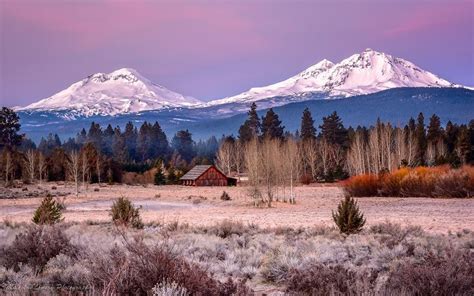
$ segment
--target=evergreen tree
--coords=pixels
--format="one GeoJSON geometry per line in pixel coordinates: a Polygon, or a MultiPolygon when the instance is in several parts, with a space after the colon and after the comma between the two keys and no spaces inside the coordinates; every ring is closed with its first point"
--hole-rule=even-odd
{"type": "Polygon", "coordinates": [[[42,225],[46,224],[47,225],[51,225],[62,221],[62,212],[63,206],[56,201],[50,196],[44,198],[40,205],[36,210],[32,219],[35,224],[42,225]]]}
{"type": "Polygon", "coordinates": [[[470,145],[469,162],[471,164],[473,164],[474,162],[474,120],[471,120],[469,123],[469,131],[470,145]]]}
{"type": "Polygon", "coordinates": [[[278,116],[273,110],[274,109],[270,108],[262,119],[261,132],[262,130],[262,138],[277,139],[283,139],[284,130],[284,126],[282,126],[278,116]]]}
{"type": "Polygon", "coordinates": [[[443,137],[443,131],[441,127],[441,125],[440,118],[435,114],[433,114],[430,118],[430,120],[427,131],[427,141],[430,143],[435,143],[442,139],[443,137]]]}
{"type": "Polygon", "coordinates": [[[146,120],[141,126],[138,133],[137,142],[136,146],[138,159],[141,161],[144,161],[150,158],[150,149],[152,148],[151,137],[151,124],[150,126],[146,120]]]}
{"type": "Polygon", "coordinates": [[[44,155],[49,156],[52,154],[55,149],[61,147],[61,141],[58,135],[56,134],[54,135],[50,133],[46,139],[42,138],[38,147],[38,151],[39,149],[44,155]]]}
{"type": "Polygon", "coordinates": [[[101,152],[107,156],[112,156],[112,145],[114,134],[114,130],[110,124],[109,123],[107,127],[104,131],[103,134],[102,150],[101,152]]]}
{"type": "Polygon", "coordinates": [[[341,119],[335,110],[332,114],[326,117],[323,117],[323,122],[320,127],[322,136],[328,143],[338,145],[346,149],[348,145],[347,130],[345,129],[341,119]]]}
{"type": "Polygon", "coordinates": [[[119,126],[118,126],[114,129],[114,133],[112,141],[112,151],[113,159],[121,163],[126,163],[129,159],[128,151],[126,146],[124,137],[122,134],[119,126]]]}
{"type": "Polygon", "coordinates": [[[87,142],[92,143],[97,150],[100,150],[102,146],[102,130],[99,124],[94,122],[92,122],[87,135],[87,142]]]}
{"type": "Polygon", "coordinates": [[[181,155],[182,158],[189,164],[196,154],[194,150],[194,142],[192,139],[192,134],[187,130],[181,130],[176,133],[172,141],[172,148],[181,155]]]}
{"type": "Polygon", "coordinates": [[[258,118],[257,109],[257,105],[254,103],[252,103],[251,107],[247,114],[248,114],[248,117],[244,124],[240,126],[239,131],[239,137],[243,142],[247,142],[251,140],[259,135],[261,126],[259,116],[258,118]]]}
{"type": "Polygon", "coordinates": [[[466,125],[462,125],[459,127],[459,131],[456,143],[456,151],[460,160],[462,164],[466,164],[469,163],[470,153],[471,148],[470,145],[470,139],[469,130],[467,126],[466,125]]]}
{"type": "Polygon", "coordinates": [[[81,132],[77,134],[76,139],[76,143],[82,146],[82,145],[86,143],[87,139],[87,133],[85,129],[83,127],[81,131],[81,132]]]}
{"type": "Polygon", "coordinates": [[[341,233],[347,234],[351,234],[360,232],[365,224],[366,221],[363,215],[360,211],[356,201],[351,197],[347,196],[339,204],[336,212],[333,211],[332,216],[334,221],[340,230],[341,233]]]}
{"type": "Polygon", "coordinates": [[[424,165],[425,163],[425,155],[427,147],[427,143],[425,130],[424,119],[423,113],[420,112],[417,119],[417,123],[415,133],[417,140],[417,147],[415,156],[415,160],[418,165],[424,165]]]}
{"type": "Polygon", "coordinates": [[[136,154],[136,149],[138,133],[132,122],[128,122],[125,127],[125,130],[123,134],[125,147],[127,151],[128,157],[129,155],[130,160],[135,160],[137,155],[136,154]]]}
{"type": "Polygon", "coordinates": [[[17,114],[13,110],[6,107],[2,107],[0,111],[0,151],[4,147],[8,147],[10,148],[21,144],[22,136],[18,134],[20,127],[19,118],[17,114]]]}
{"type": "Polygon", "coordinates": [[[152,156],[153,158],[157,158],[159,157],[164,158],[168,155],[169,151],[169,145],[167,137],[158,122],[155,122],[151,129],[151,133],[153,145],[153,151],[152,156]]]}
{"type": "Polygon", "coordinates": [[[456,141],[456,139],[458,135],[458,126],[454,124],[450,121],[449,120],[446,126],[446,140],[447,150],[448,154],[453,154],[455,149],[456,141]]]}
{"type": "Polygon", "coordinates": [[[314,121],[312,117],[311,113],[308,108],[304,109],[301,121],[301,129],[300,136],[303,141],[311,140],[316,138],[316,129],[314,126],[314,121]]]}

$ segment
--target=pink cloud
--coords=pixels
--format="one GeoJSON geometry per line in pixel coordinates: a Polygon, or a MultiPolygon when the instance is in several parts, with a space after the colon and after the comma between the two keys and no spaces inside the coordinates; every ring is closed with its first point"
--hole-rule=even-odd
{"type": "Polygon", "coordinates": [[[430,6],[424,6],[409,12],[404,20],[403,18],[398,25],[384,32],[387,37],[391,37],[427,30],[432,30],[435,28],[445,26],[451,26],[464,17],[472,17],[472,13],[473,5],[468,3],[467,5],[451,3],[446,5],[430,6]]]}
{"type": "Polygon", "coordinates": [[[195,42],[196,50],[206,47],[213,46],[226,50],[237,51],[256,50],[263,48],[266,43],[264,36],[259,35],[254,29],[255,24],[246,19],[239,11],[229,6],[219,6],[178,2],[159,3],[155,2],[115,2],[111,1],[91,2],[53,2],[46,4],[42,2],[5,2],[3,15],[23,23],[27,23],[36,29],[40,29],[48,33],[62,34],[73,42],[78,49],[91,50],[107,45],[110,41],[124,40],[132,36],[152,34],[158,42],[163,42],[161,46],[179,49],[179,47],[173,47],[173,42],[195,42]]]}

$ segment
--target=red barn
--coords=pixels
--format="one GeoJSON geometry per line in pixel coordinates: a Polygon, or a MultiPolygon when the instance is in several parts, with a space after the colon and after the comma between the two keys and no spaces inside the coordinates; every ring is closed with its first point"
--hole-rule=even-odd
{"type": "Polygon", "coordinates": [[[234,178],[229,178],[216,167],[213,165],[197,165],[188,172],[180,179],[183,185],[192,186],[222,186],[235,185],[234,180],[228,180],[234,178]]]}

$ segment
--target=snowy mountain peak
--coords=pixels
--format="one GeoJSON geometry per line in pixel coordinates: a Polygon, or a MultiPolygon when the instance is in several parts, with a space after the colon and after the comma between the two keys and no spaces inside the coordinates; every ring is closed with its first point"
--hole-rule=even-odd
{"type": "Polygon", "coordinates": [[[70,87],[52,96],[17,110],[42,110],[55,111],[66,110],[70,111],[67,116],[71,117],[80,116],[105,115],[114,115],[124,113],[133,113],[148,110],[153,110],[167,108],[197,106],[203,102],[191,97],[187,97],[167,89],[164,87],[153,83],[135,70],[130,68],[123,68],[109,73],[98,73],[90,75],[84,79],[71,85],[70,87]]]}
{"type": "Polygon", "coordinates": [[[233,103],[244,103],[275,98],[271,101],[272,106],[282,105],[288,102],[275,99],[282,96],[292,96],[296,98],[306,99],[305,93],[324,93],[330,97],[346,97],[354,95],[368,94],[391,88],[402,87],[460,87],[418,67],[409,61],[367,48],[362,52],[351,56],[336,64],[325,59],[290,78],[274,84],[262,87],[255,87],[245,92],[235,96],[209,102],[207,105],[215,105],[233,103]]]}

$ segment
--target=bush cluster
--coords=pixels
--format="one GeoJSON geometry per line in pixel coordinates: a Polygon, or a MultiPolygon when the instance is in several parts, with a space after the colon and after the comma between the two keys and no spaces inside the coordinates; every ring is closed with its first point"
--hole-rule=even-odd
{"type": "Polygon", "coordinates": [[[111,230],[109,225],[65,224],[50,226],[0,226],[0,294],[15,295],[158,295],[253,295],[244,281],[250,279],[250,285],[265,281],[266,292],[278,290],[277,294],[294,295],[474,295],[474,259],[473,246],[474,232],[466,231],[441,235],[424,232],[419,227],[402,227],[397,224],[383,223],[362,231],[356,236],[342,237],[333,228],[296,230],[289,227],[284,231],[247,226],[229,221],[215,226],[177,228],[173,233],[160,226],[142,231],[130,231],[124,228],[111,230]]]}
{"type": "Polygon", "coordinates": [[[381,196],[408,197],[464,198],[474,197],[474,168],[470,166],[465,166],[458,169],[451,169],[447,167],[432,167],[402,168],[393,172],[376,175],[363,175],[355,176],[343,182],[344,190],[351,196],[358,197],[381,196]]]}

